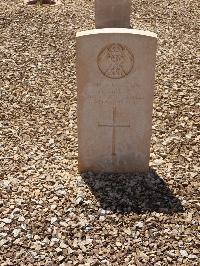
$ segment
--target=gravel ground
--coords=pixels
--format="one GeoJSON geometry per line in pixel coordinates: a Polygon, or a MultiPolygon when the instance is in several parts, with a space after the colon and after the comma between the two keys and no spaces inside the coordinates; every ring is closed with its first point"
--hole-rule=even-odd
{"type": "Polygon", "coordinates": [[[0,5],[0,193],[0,265],[55,265],[128,265],[200,265],[199,246],[199,210],[200,210],[198,145],[200,138],[198,130],[199,107],[198,96],[199,74],[198,63],[199,29],[199,9],[200,5],[198,0],[169,0],[134,1],[131,23],[133,28],[146,29],[156,32],[159,37],[153,122],[153,131],[151,151],[151,171],[145,176],[121,175],[95,175],[91,173],[80,176],[77,172],[76,81],[75,64],[75,35],[76,31],[94,28],[94,19],[93,0],[63,0],[61,6],[26,6],[20,0],[1,0],[0,5]]]}

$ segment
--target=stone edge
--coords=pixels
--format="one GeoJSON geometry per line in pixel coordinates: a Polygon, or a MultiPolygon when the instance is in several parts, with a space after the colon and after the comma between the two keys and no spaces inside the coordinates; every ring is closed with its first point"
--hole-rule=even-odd
{"type": "Polygon", "coordinates": [[[78,32],[77,31],[76,38],[90,35],[107,34],[124,34],[122,33],[137,35],[149,37],[156,38],[157,40],[157,34],[153,32],[142,30],[133,29],[119,28],[105,28],[101,29],[95,29],[89,30],[78,32]]]}

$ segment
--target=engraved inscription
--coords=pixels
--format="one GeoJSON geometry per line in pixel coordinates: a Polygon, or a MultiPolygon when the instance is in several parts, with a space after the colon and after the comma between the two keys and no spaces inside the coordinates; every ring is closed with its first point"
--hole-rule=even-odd
{"type": "Polygon", "coordinates": [[[103,98],[99,98],[95,96],[89,96],[88,99],[87,99],[90,104],[109,104],[107,105],[114,104],[136,104],[145,99],[141,97],[142,98],[132,96],[128,97],[129,96],[119,99],[121,98],[108,97],[104,99],[103,98]]]}
{"type": "Polygon", "coordinates": [[[133,105],[138,104],[144,102],[145,98],[141,92],[140,93],[141,90],[135,85],[127,86],[125,91],[123,87],[117,87],[113,86],[108,89],[105,88],[109,85],[105,85],[103,86],[96,86],[99,88],[95,89],[92,85],[90,88],[84,95],[85,101],[87,101],[91,104],[114,105],[123,104],[133,105]]]}
{"type": "Polygon", "coordinates": [[[90,102],[88,103],[95,104],[136,104],[144,100],[145,98],[141,95],[142,96],[135,95],[131,93],[127,95],[122,92],[122,91],[117,89],[112,91],[107,91],[107,93],[105,93],[100,89],[95,92],[88,92],[85,96],[86,100],[90,102]]]}
{"type": "Polygon", "coordinates": [[[115,43],[105,47],[99,54],[97,60],[98,66],[103,75],[109,78],[114,79],[118,79],[123,78],[129,74],[133,68],[134,62],[134,57],[127,47],[117,43],[115,43]]]}

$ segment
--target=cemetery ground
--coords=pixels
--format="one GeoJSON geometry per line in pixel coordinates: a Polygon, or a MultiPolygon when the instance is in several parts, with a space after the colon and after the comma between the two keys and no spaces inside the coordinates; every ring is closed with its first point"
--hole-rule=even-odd
{"type": "Polygon", "coordinates": [[[133,28],[150,30],[158,34],[159,43],[158,47],[150,165],[152,170],[146,175],[123,175],[109,174],[100,175],[89,173],[80,176],[77,171],[77,119],[76,115],[77,105],[75,55],[75,35],[77,31],[94,28],[94,2],[87,0],[63,0],[61,6],[25,6],[21,0],[2,0],[0,4],[0,224],[0,265],[128,265],[199,265],[199,212],[200,208],[199,195],[199,180],[198,143],[200,139],[198,132],[199,105],[197,48],[199,43],[198,0],[186,1],[163,1],[159,0],[145,1],[139,0],[133,1],[133,8],[131,22],[133,28]]]}

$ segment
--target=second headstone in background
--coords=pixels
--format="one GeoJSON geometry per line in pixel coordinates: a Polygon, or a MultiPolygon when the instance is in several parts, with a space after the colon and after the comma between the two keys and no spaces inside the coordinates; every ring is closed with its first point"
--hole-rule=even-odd
{"type": "Polygon", "coordinates": [[[130,26],[130,22],[131,4],[131,0],[95,0],[95,24],[97,29],[100,28],[129,28],[130,26]]]}

